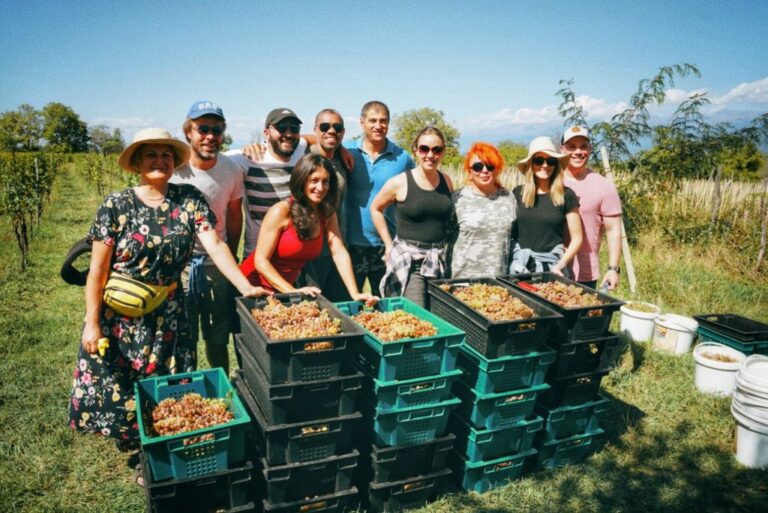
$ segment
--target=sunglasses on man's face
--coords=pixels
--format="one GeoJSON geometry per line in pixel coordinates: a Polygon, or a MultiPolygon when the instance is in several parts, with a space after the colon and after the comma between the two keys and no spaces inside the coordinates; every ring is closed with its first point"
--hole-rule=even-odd
{"type": "Polygon", "coordinates": [[[221,136],[224,132],[224,128],[217,126],[199,125],[194,128],[201,134],[204,135],[211,133],[216,137],[221,136]]]}
{"type": "Polygon", "coordinates": [[[272,125],[279,133],[284,134],[290,131],[295,134],[300,134],[300,125],[293,123],[279,123],[281,124],[272,125]]]}
{"type": "Polygon", "coordinates": [[[325,133],[326,132],[332,127],[336,132],[340,132],[344,131],[344,124],[342,123],[329,123],[325,122],[319,124],[318,127],[320,131],[325,133]]]}
{"type": "Polygon", "coordinates": [[[548,166],[553,168],[558,164],[558,160],[553,157],[543,158],[545,157],[534,157],[532,160],[533,164],[537,166],[542,166],[546,162],[548,166]]]}
{"type": "Polygon", "coordinates": [[[423,156],[428,155],[431,151],[433,155],[439,156],[444,152],[444,147],[440,146],[436,146],[430,147],[426,145],[421,145],[417,147],[418,153],[423,156]]]}
{"type": "Polygon", "coordinates": [[[493,173],[496,167],[486,164],[482,162],[476,162],[469,167],[473,172],[477,174],[481,174],[485,168],[486,172],[493,173]]]}

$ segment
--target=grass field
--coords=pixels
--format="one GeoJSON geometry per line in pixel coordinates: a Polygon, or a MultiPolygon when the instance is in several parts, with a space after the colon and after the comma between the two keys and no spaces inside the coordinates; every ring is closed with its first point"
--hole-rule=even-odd
{"type": "MultiPolygon", "coordinates": [[[[30,269],[21,275],[13,236],[6,219],[0,219],[0,459],[0,510],[12,512],[110,512],[143,510],[143,495],[124,459],[107,439],[73,433],[67,426],[68,395],[83,313],[83,290],[63,284],[57,273],[69,245],[85,234],[101,198],[69,167],[58,180],[43,223],[34,237],[30,269]]],[[[631,344],[619,367],[604,380],[604,393],[613,400],[605,423],[609,445],[580,465],[534,474],[482,495],[450,492],[422,510],[426,512],[479,512],[492,513],[534,511],[597,512],[768,512],[768,471],[748,470],[737,464],[734,457],[734,422],[729,411],[729,401],[699,394],[693,384],[693,360],[690,354],[678,358],[650,351],[645,344],[631,344]]],[[[729,248],[674,247],[653,231],[642,235],[633,252],[640,287],[634,298],[658,303],[666,312],[688,314],[708,312],[735,312],[767,322],[768,318],[768,279],[730,272],[712,259],[726,255],[729,248]]],[[[624,282],[616,296],[630,298],[624,282]]]]}

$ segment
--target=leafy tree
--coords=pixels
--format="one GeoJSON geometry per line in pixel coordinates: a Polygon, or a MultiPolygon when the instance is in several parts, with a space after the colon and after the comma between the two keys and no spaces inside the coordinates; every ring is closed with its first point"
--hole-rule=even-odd
{"type": "Polygon", "coordinates": [[[41,113],[29,104],[23,104],[15,111],[8,111],[0,114],[0,149],[8,151],[37,151],[40,147],[40,142],[43,131],[43,119],[41,113]]]}
{"type": "Polygon", "coordinates": [[[496,145],[496,146],[503,157],[505,162],[505,166],[513,169],[517,162],[523,159],[527,156],[527,146],[508,140],[503,140],[496,145]]]}
{"type": "Polygon", "coordinates": [[[51,102],[44,107],[42,111],[44,122],[43,136],[47,141],[48,150],[70,153],[75,152],[84,152],[88,150],[88,144],[89,140],[87,126],[71,108],[58,102],[51,102]]]}
{"type": "Polygon", "coordinates": [[[104,155],[118,153],[124,149],[125,143],[120,129],[116,128],[110,133],[109,127],[105,125],[97,125],[89,128],[89,145],[92,151],[104,155]]]}
{"type": "Polygon", "coordinates": [[[395,129],[393,139],[401,147],[410,151],[413,142],[417,134],[424,128],[428,126],[433,126],[441,130],[446,139],[446,148],[443,159],[444,163],[449,165],[461,163],[458,140],[460,134],[458,130],[444,119],[444,112],[427,107],[419,109],[414,109],[395,116],[392,122],[395,129]]]}

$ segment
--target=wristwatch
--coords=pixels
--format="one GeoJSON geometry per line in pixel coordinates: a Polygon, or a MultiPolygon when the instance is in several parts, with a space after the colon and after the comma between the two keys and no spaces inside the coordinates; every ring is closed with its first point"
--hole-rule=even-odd
{"type": "Polygon", "coordinates": [[[608,266],[607,270],[610,271],[615,271],[618,275],[620,272],[620,267],[618,266],[608,266]]]}

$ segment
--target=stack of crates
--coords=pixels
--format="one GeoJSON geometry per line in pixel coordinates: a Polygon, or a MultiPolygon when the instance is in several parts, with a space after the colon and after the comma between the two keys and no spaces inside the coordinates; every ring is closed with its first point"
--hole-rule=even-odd
{"type": "Polygon", "coordinates": [[[463,372],[462,378],[455,383],[454,392],[463,402],[451,416],[449,430],[458,438],[450,462],[455,477],[464,490],[481,492],[502,485],[519,476],[529,467],[536,453],[533,446],[535,434],[542,429],[543,420],[534,413],[536,398],[550,387],[544,381],[547,369],[555,360],[555,351],[546,346],[545,342],[551,326],[561,318],[558,313],[512,288],[492,278],[474,278],[470,279],[436,280],[428,282],[432,311],[465,331],[466,342],[459,352],[457,365],[463,372]],[[452,294],[455,288],[481,284],[502,287],[534,311],[533,317],[521,320],[491,321],[452,294]]]}
{"type": "MultiPolygon", "coordinates": [[[[358,486],[368,491],[361,493],[364,505],[371,512],[385,512],[421,506],[435,497],[451,472],[447,467],[447,457],[453,446],[454,437],[446,434],[449,413],[461,402],[451,396],[451,385],[461,373],[455,366],[457,352],[464,339],[463,332],[405,298],[382,298],[373,308],[385,312],[402,310],[432,324],[437,330],[436,335],[384,342],[368,330],[355,364],[366,374],[359,404],[364,416],[364,428],[358,432],[361,457],[358,486]]],[[[336,304],[343,313],[353,317],[364,310],[364,306],[356,301],[336,304]]]]}
{"type": "Polygon", "coordinates": [[[736,314],[723,313],[721,314],[709,314],[695,315],[694,318],[699,324],[697,331],[701,341],[712,341],[724,344],[737,350],[748,356],[754,354],[768,355],[768,325],[736,314]]]}
{"type": "Polygon", "coordinates": [[[283,340],[274,340],[268,337],[252,316],[251,310],[265,308],[267,298],[237,298],[236,303],[241,325],[241,333],[235,337],[235,347],[241,369],[235,379],[235,384],[253,417],[252,430],[253,442],[258,452],[256,485],[265,512],[344,511],[356,503],[358,491],[351,482],[357,469],[359,453],[352,445],[353,434],[361,415],[355,408],[357,396],[363,381],[363,375],[351,366],[351,358],[362,344],[363,331],[322,296],[311,298],[297,294],[282,294],[273,296],[287,306],[306,300],[314,301],[332,317],[341,321],[341,333],[337,335],[283,340]]]}
{"type": "Polygon", "coordinates": [[[221,368],[166,376],[158,376],[139,381],[134,387],[141,444],[140,458],[143,470],[146,511],[150,513],[169,513],[187,511],[222,511],[230,513],[258,511],[253,496],[254,465],[247,457],[246,432],[251,420],[243,404],[221,368]],[[222,398],[235,418],[226,423],[174,435],[151,436],[151,413],[159,402],[167,398],[181,399],[187,393],[196,393],[205,398],[222,398]]]}
{"type": "Polygon", "coordinates": [[[589,455],[602,446],[604,432],[600,427],[600,418],[608,407],[608,399],[599,394],[601,380],[615,367],[624,348],[619,337],[609,332],[609,328],[613,314],[620,308],[623,302],[553,273],[540,273],[527,275],[505,276],[499,279],[543,302],[563,316],[555,324],[550,333],[548,342],[557,352],[555,363],[549,369],[546,380],[550,387],[538,400],[535,411],[545,419],[544,430],[537,436],[536,445],[539,452],[538,463],[539,468],[554,468],[581,462],[589,455]],[[586,293],[596,294],[601,304],[594,306],[564,307],[557,303],[549,301],[537,294],[537,286],[550,282],[558,282],[580,288],[586,293]]]}

